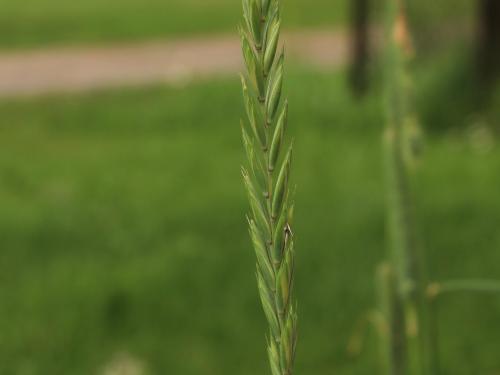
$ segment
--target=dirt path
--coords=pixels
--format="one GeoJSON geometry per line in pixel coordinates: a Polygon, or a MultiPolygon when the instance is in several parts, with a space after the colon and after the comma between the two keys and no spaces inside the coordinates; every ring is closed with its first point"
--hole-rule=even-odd
{"type": "MultiPolygon", "coordinates": [[[[241,53],[238,39],[232,36],[221,36],[209,38],[188,39],[166,42],[151,42],[110,47],[53,49],[18,52],[0,53],[0,97],[15,96],[28,96],[59,92],[74,92],[107,87],[138,85],[156,82],[165,82],[174,83],[194,78],[202,78],[214,75],[234,74],[241,70],[241,53]]],[[[289,33],[284,36],[289,56],[294,59],[324,67],[338,66],[345,63],[348,53],[347,35],[341,31],[319,31],[289,33]]]]}

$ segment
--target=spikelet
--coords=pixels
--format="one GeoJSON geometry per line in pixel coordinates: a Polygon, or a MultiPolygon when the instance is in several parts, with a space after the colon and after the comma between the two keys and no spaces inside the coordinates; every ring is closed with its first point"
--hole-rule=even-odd
{"type": "Polygon", "coordinates": [[[284,54],[278,52],[281,25],[279,0],[243,0],[243,23],[239,29],[246,72],[242,79],[243,95],[247,120],[242,122],[243,141],[248,161],[248,169],[241,169],[250,205],[250,213],[248,219],[250,236],[255,250],[257,262],[257,284],[264,312],[269,325],[268,346],[268,354],[272,375],[292,375],[297,337],[297,317],[293,299],[294,261],[294,242],[291,227],[293,208],[290,191],[290,173],[292,158],[292,145],[287,145],[285,134],[288,117],[288,104],[282,97],[284,66],[284,54]]]}

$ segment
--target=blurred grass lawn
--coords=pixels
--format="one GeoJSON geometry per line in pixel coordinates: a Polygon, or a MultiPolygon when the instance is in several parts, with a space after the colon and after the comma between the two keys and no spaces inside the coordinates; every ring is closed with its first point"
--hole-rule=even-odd
{"type": "MultiPolygon", "coordinates": [[[[245,225],[246,202],[238,168],[244,159],[238,125],[242,110],[237,79],[205,82],[176,88],[160,87],[0,103],[0,231],[2,236],[0,306],[0,374],[78,375],[93,374],[117,352],[128,352],[146,362],[153,374],[251,375],[268,373],[264,350],[266,326],[256,292],[252,252],[245,225]]],[[[373,275],[384,249],[384,197],[380,142],[382,119],[378,94],[358,104],[349,98],[342,73],[326,74],[292,68],[287,80],[288,87],[301,87],[290,92],[291,124],[296,143],[295,170],[297,188],[297,293],[299,302],[300,334],[297,373],[353,375],[377,373],[377,345],[372,333],[360,358],[346,357],[345,346],[358,318],[373,307],[373,275]]],[[[438,279],[465,276],[500,276],[500,201],[498,197],[500,153],[497,143],[487,149],[474,147],[465,131],[451,136],[429,136],[424,160],[418,174],[418,216],[432,275],[438,279]]],[[[497,374],[500,370],[498,355],[500,299],[465,296],[448,297],[441,306],[441,342],[443,367],[448,375],[497,374]]]]}
{"type": "MultiPolygon", "coordinates": [[[[206,34],[224,32],[236,33],[236,27],[241,17],[241,0],[75,0],[71,1],[55,0],[0,0],[0,48],[38,47],[50,44],[68,44],[142,40],[153,38],[177,37],[192,34],[206,34]]],[[[285,28],[314,27],[333,27],[347,24],[349,0],[287,0],[284,12],[285,28]]],[[[412,16],[418,24],[425,28],[429,23],[440,25],[455,19],[474,18],[474,2],[469,0],[442,0],[438,2],[431,0],[423,0],[409,4],[412,16]]],[[[374,8],[380,8],[381,3],[375,2],[374,8]]]]}
{"type": "MultiPolygon", "coordinates": [[[[80,42],[125,41],[162,37],[172,37],[193,34],[205,34],[223,32],[236,33],[236,29],[241,17],[241,1],[237,0],[83,0],[72,1],[52,0],[28,0],[21,2],[14,0],[0,0],[2,11],[0,15],[0,47],[34,46],[49,43],[76,43],[80,42]]],[[[289,27],[336,25],[345,21],[347,2],[336,0],[287,0],[286,19],[289,27]]]]}

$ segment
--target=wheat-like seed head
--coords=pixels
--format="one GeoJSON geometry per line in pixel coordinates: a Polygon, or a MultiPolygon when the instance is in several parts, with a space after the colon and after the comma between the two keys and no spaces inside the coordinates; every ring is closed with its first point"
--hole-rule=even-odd
{"type": "Polygon", "coordinates": [[[288,115],[288,103],[282,99],[282,87],[284,64],[284,53],[277,53],[278,49],[281,22],[279,0],[243,0],[243,22],[240,28],[243,55],[247,72],[242,78],[243,96],[248,121],[242,121],[242,134],[249,167],[241,169],[251,208],[248,220],[250,235],[257,258],[257,282],[262,305],[270,327],[268,342],[268,355],[273,375],[291,375],[296,351],[297,325],[296,309],[292,301],[292,296],[294,273],[294,254],[291,224],[293,209],[289,185],[292,150],[291,144],[286,150],[284,137],[288,115]]]}

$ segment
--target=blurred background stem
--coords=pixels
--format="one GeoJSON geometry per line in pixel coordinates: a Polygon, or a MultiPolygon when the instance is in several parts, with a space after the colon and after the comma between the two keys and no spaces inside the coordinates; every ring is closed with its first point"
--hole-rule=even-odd
{"type": "Polygon", "coordinates": [[[424,281],[421,258],[416,239],[413,212],[414,204],[411,189],[410,167],[411,155],[409,132],[410,123],[414,117],[409,104],[410,79],[406,70],[407,61],[413,52],[403,0],[387,0],[387,9],[385,78],[386,86],[386,127],[384,140],[385,144],[387,185],[387,214],[390,255],[390,264],[395,273],[396,290],[398,296],[396,300],[401,306],[405,341],[404,350],[399,353],[400,358],[391,358],[396,362],[403,362],[402,366],[392,366],[404,369],[398,373],[414,375],[427,375],[432,373],[429,366],[426,341],[428,340],[426,318],[428,314],[424,296],[424,281]]]}

